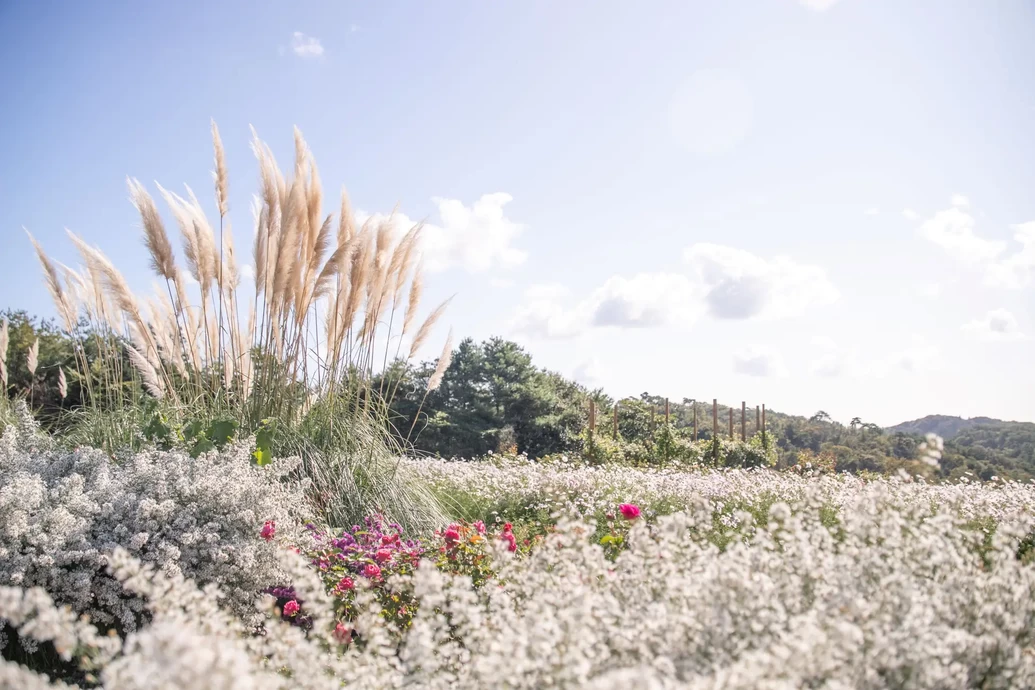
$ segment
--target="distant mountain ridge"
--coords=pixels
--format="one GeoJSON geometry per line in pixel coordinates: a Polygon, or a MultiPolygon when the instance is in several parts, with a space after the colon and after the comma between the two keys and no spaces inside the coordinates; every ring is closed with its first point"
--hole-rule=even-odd
{"type": "Polygon", "coordinates": [[[919,419],[905,422],[886,428],[886,432],[893,433],[920,434],[935,433],[948,441],[962,432],[979,427],[1015,427],[1035,429],[1035,424],[1028,422],[1015,422],[986,417],[965,418],[945,415],[929,415],[919,419]]]}

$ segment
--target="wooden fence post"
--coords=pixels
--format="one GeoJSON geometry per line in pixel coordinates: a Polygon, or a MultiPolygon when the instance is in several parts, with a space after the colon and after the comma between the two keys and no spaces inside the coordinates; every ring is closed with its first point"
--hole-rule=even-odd
{"type": "Polygon", "coordinates": [[[761,425],[760,406],[756,405],[756,434],[760,433],[761,425]]]}
{"type": "Polygon", "coordinates": [[[665,400],[665,423],[667,427],[669,425],[670,411],[670,406],[668,397],[665,400]]]}
{"type": "Polygon", "coordinates": [[[761,407],[762,407],[761,427],[762,433],[762,438],[763,448],[767,448],[766,429],[765,412],[766,412],[764,403],[761,407]]]}
{"type": "Polygon", "coordinates": [[[717,409],[717,399],[713,399],[713,432],[712,436],[715,440],[718,436],[718,432],[717,409]]]}
{"type": "Polygon", "coordinates": [[[742,401],[741,418],[741,438],[742,442],[746,442],[746,401],[742,401]]]}

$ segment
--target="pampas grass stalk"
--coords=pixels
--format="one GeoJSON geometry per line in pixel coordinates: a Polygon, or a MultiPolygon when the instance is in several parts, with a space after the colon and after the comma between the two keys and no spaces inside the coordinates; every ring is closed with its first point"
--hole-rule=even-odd
{"type": "MultiPolygon", "coordinates": [[[[161,280],[154,299],[139,300],[121,275],[101,252],[70,233],[87,269],[74,280],[77,299],[71,300],[45,263],[43,272],[55,302],[71,303],[71,315],[81,308],[110,346],[100,367],[106,390],[122,390],[115,372],[125,357],[138,378],[141,393],[160,400],[166,413],[186,420],[231,415],[245,435],[274,418],[282,425],[286,446],[305,455],[305,472],[333,498],[329,512],[341,517],[354,514],[357,471],[395,483],[380,496],[394,500],[399,512],[413,511],[399,502],[417,489],[403,487],[385,459],[403,450],[389,433],[384,389],[370,385],[379,372],[389,370],[388,347],[395,341],[396,359],[417,320],[423,284],[419,253],[420,224],[397,239],[393,216],[357,227],[347,193],[343,189],[338,218],[324,213],[322,184],[316,163],[300,131],[294,130],[294,165],[282,174],[269,147],[253,133],[251,147],[258,161],[260,188],[254,203],[255,240],[251,245],[255,279],[254,292],[243,299],[249,314],[241,314],[240,283],[228,207],[228,174],[221,136],[213,122],[215,208],[220,217],[218,247],[202,204],[188,187],[185,198],[155,183],[180,231],[186,271],[181,269],[153,198],[137,180],[129,180],[130,196],[139,213],[152,270],[161,280]],[[188,275],[197,282],[197,293],[187,288],[188,275]],[[402,312],[400,333],[396,333],[396,308],[402,312]]],[[[408,361],[419,351],[446,310],[448,299],[425,318],[405,350],[408,361]]],[[[87,382],[96,373],[79,361],[80,375],[87,382]]],[[[425,514],[437,510],[414,497],[425,514]]]]}
{"type": "Polygon", "coordinates": [[[9,327],[6,317],[0,324],[0,384],[2,384],[4,389],[3,392],[6,397],[6,389],[8,384],[7,361],[7,353],[9,345],[9,327]]]}

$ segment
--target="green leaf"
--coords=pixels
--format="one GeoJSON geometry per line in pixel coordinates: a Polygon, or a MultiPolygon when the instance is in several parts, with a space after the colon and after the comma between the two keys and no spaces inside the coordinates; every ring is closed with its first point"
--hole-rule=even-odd
{"type": "Polygon", "coordinates": [[[261,467],[270,464],[272,461],[272,457],[269,452],[261,448],[256,448],[252,453],[252,458],[255,464],[261,467]]]}
{"type": "Polygon", "coordinates": [[[273,459],[272,451],[275,432],[275,419],[264,419],[260,424],[255,436],[256,448],[252,454],[253,461],[260,466],[264,466],[271,463],[273,459]]]}
{"type": "Polygon", "coordinates": [[[200,437],[190,451],[191,457],[196,458],[202,454],[216,449],[214,445],[207,437],[200,437]]]}
{"type": "Polygon", "coordinates": [[[233,420],[216,420],[211,423],[206,434],[208,438],[216,447],[221,448],[232,441],[239,425],[233,420]]]}
{"type": "Polygon", "coordinates": [[[186,441],[191,441],[197,438],[203,430],[203,426],[201,422],[197,420],[193,420],[183,427],[183,436],[186,441]]]}
{"type": "Polygon", "coordinates": [[[615,543],[617,542],[616,536],[608,534],[601,538],[599,544],[603,545],[615,543]]]}

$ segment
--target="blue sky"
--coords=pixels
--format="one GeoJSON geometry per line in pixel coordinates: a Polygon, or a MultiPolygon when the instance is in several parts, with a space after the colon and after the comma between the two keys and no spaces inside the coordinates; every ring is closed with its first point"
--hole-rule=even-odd
{"type": "Polygon", "coordinates": [[[430,222],[428,304],[456,292],[447,320],[458,336],[504,335],[526,345],[538,363],[619,395],[642,393],[760,403],[785,411],[893,423],[932,412],[1034,420],[1035,224],[1035,156],[1034,5],[1025,1],[759,0],[748,2],[361,3],[357,2],[6,3],[0,7],[0,249],[0,304],[53,315],[23,228],[28,228],[58,260],[75,261],[62,229],[67,226],[104,250],[142,292],[152,283],[125,176],[210,191],[209,118],[219,123],[230,164],[231,217],[242,245],[258,180],[247,127],[253,125],[281,159],[290,158],[293,124],[305,133],[330,195],[343,183],[366,214],[391,211],[430,222]]]}

